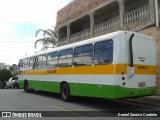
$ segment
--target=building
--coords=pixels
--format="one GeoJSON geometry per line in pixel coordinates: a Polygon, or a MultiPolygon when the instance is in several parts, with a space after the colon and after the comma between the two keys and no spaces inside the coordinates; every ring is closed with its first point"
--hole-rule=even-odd
{"type": "Polygon", "coordinates": [[[56,28],[58,32],[58,45],[60,46],[76,42],[90,38],[98,36],[112,32],[120,30],[126,30],[135,31],[149,35],[155,38],[157,43],[157,59],[158,65],[157,72],[158,76],[157,81],[157,94],[160,94],[160,29],[159,25],[160,11],[160,0],[74,0],[74,1],[64,7],[57,12],[57,23],[56,28]]]}

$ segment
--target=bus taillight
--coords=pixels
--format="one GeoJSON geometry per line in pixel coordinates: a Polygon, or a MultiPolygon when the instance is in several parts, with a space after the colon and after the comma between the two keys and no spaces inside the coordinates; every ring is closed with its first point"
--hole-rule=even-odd
{"type": "Polygon", "coordinates": [[[124,75],[124,72],[121,72],[121,75],[124,75]]]}

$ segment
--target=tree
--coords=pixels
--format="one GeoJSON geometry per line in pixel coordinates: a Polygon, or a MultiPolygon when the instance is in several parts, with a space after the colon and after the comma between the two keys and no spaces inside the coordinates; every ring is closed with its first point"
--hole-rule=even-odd
{"type": "Polygon", "coordinates": [[[3,89],[5,86],[5,81],[8,81],[9,78],[12,77],[11,72],[10,70],[3,69],[1,70],[0,71],[0,89],[3,89]]]}
{"type": "Polygon", "coordinates": [[[12,77],[11,71],[9,70],[3,69],[1,70],[0,71],[0,81],[2,82],[6,81],[11,77],[12,77]]]}
{"type": "Polygon", "coordinates": [[[53,48],[57,46],[57,34],[56,36],[57,33],[55,29],[54,30],[50,29],[45,30],[41,29],[40,29],[36,31],[35,36],[36,38],[38,34],[40,34],[41,31],[43,34],[43,38],[38,39],[36,40],[34,45],[36,50],[37,46],[37,45],[40,41],[43,45],[42,51],[43,50],[47,49],[46,50],[51,46],[53,48]]]}
{"type": "Polygon", "coordinates": [[[19,69],[18,65],[14,64],[13,63],[11,67],[10,65],[10,70],[12,75],[15,76],[18,74],[19,69]]]}

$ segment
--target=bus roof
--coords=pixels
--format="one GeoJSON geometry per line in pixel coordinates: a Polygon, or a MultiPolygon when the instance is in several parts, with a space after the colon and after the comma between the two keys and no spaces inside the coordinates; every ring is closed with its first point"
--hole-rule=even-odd
{"type": "Polygon", "coordinates": [[[129,31],[118,31],[116,32],[111,33],[96,37],[85,40],[70,44],[54,48],[52,50],[42,51],[37,53],[33,53],[33,54],[22,58],[20,59],[24,59],[32,57],[41,55],[53,52],[62,50],[72,48],[83,45],[91,43],[94,43],[100,40],[103,40],[101,41],[108,39],[112,39],[117,36],[117,35],[126,33],[131,34],[133,33],[145,36],[146,37],[151,37],[140,33],[129,31]]]}

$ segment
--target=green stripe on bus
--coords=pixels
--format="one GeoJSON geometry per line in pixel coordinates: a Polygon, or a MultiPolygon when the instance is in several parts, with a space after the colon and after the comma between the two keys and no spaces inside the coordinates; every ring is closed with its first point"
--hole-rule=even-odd
{"type": "MultiPolygon", "coordinates": [[[[120,98],[125,98],[137,96],[141,96],[154,95],[156,92],[156,87],[142,88],[127,88],[119,86],[106,85],[88,84],[72,83],[68,83],[70,88],[71,94],[71,95],[76,96],[84,96],[91,97],[108,98],[115,98],[113,99],[120,98]]],[[[60,83],[58,82],[39,81],[38,81],[29,81],[29,87],[34,89],[46,91],[58,93],[60,93],[60,83]]],[[[23,88],[23,81],[19,81],[20,88],[23,88]]]]}

